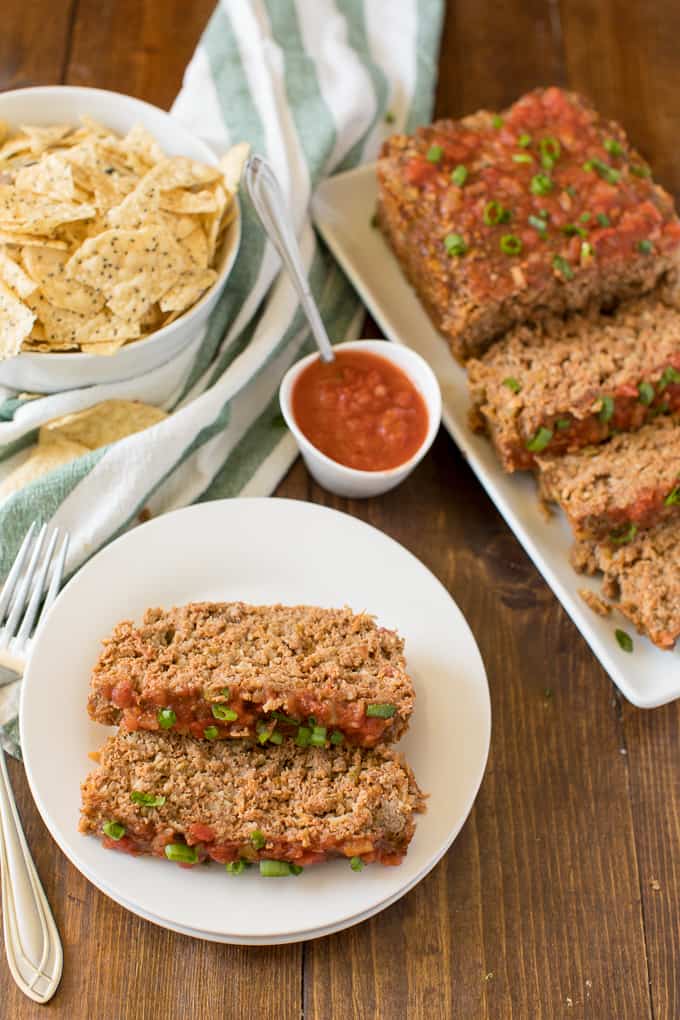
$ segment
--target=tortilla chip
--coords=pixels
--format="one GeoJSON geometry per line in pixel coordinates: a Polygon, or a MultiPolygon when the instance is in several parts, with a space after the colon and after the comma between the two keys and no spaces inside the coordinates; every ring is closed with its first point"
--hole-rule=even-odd
{"type": "Polygon", "coordinates": [[[206,228],[208,251],[208,259],[209,263],[213,261],[217,247],[217,243],[222,219],[230,201],[234,200],[229,196],[221,185],[217,185],[214,190],[217,207],[215,215],[206,222],[206,228]]]}
{"type": "Polygon", "coordinates": [[[28,139],[30,148],[33,154],[38,155],[61,140],[72,131],[72,126],[67,124],[49,126],[21,125],[20,130],[28,139]]]}
{"type": "Polygon", "coordinates": [[[16,262],[0,247],[0,279],[20,298],[24,298],[31,294],[37,287],[35,280],[25,273],[21,266],[16,262]]]}
{"type": "Polygon", "coordinates": [[[168,212],[187,214],[212,213],[217,212],[217,202],[213,192],[207,189],[196,192],[180,188],[162,191],[159,203],[160,208],[168,212]]]}
{"type": "Polygon", "coordinates": [[[28,191],[44,195],[66,202],[71,202],[75,196],[75,191],[71,166],[56,152],[48,155],[38,162],[21,168],[17,173],[14,180],[14,186],[21,191],[28,191]]]}
{"type": "Polygon", "coordinates": [[[24,247],[22,251],[22,260],[32,280],[39,285],[44,296],[51,304],[86,315],[96,315],[104,307],[105,299],[103,294],[65,275],[65,266],[70,257],[69,253],[52,249],[32,247],[24,247]]]}
{"type": "Polygon", "coordinates": [[[84,342],[80,344],[80,353],[93,354],[99,356],[110,356],[116,353],[127,341],[122,340],[120,341],[112,342],[90,343],[84,342]]]}
{"type": "Polygon", "coordinates": [[[47,238],[34,235],[16,232],[8,232],[0,229],[0,243],[15,245],[45,247],[55,249],[67,250],[68,244],[62,240],[54,238],[47,238]]]}
{"type": "Polygon", "coordinates": [[[160,300],[161,311],[168,312],[185,309],[196,302],[199,298],[217,279],[217,273],[211,269],[193,270],[182,274],[176,284],[167,291],[160,300]]]}
{"type": "Polygon", "coordinates": [[[183,246],[189,257],[199,268],[208,268],[208,244],[205,232],[199,224],[190,234],[185,237],[183,246]]]}
{"type": "Polygon", "coordinates": [[[39,234],[49,234],[62,224],[93,217],[96,213],[96,209],[90,205],[71,202],[57,201],[46,195],[39,195],[32,192],[17,191],[14,187],[7,185],[0,187],[0,230],[7,232],[21,232],[39,234]]]}
{"type": "Polygon", "coordinates": [[[41,444],[60,439],[82,444],[85,448],[93,450],[143,430],[166,418],[168,414],[157,407],[134,401],[112,399],[102,402],[84,410],[67,415],[49,422],[40,429],[39,440],[41,444]]]}
{"type": "Polygon", "coordinates": [[[0,282],[0,360],[14,356],[20,351],[22,342],[29,334],[35,318],[33,311],[17,298],[10,289],[0,282]]]}
{"type": "Polygon", "coordinates": [[[27,485],[57,468],[91,451],[88,447],[60,436],[57,440],[44,445],[40,444],[36,445],[27,459],[9,474],[0,485],[0,498],[5,498],[11,494],[18,491],[27,485]]]}
{"type": "Polygon", "coordinates": [[[236,194],[239,188],[242,172],[250,153],[250,144],[246,142],[241,142],[231,147],[223,157],[219,160],[219,166],[222,173],[226,189],[232,194],[236,194]]]}
{"type": "Polygon", "coordinates": [[[3,144],[7,138],[9,134],[9,125],[5,120],[0,120],[0,144],[3,144]]]}
{"type": "Polygon", "coordinates": [[[177,280],[187,265],[187,259],[173,237],[162,226],[152,226],[139,230],[109,230],[84,242],[80,249],[71,257],[66,267],[67,274],[96,289],[106,282],[107,304],[114,313],[127,320],[139,320],[153,303],[157,301],[177,280]]]}

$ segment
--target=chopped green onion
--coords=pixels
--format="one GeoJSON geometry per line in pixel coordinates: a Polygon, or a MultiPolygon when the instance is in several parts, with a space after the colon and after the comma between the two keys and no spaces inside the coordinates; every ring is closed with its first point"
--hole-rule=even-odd
{"type": "Polygon", "coordinates": [[[533,157],[528,153],[517,153],[512,155],[512,159],[515,163],[524,164],[529,164],[533,162],[533,157]]]}
{"type": "Polygon", "coordinates": [[[120,823],[116,821],[106,821],[103,825],[103,832],[110,838],[116,841],[120,840],[122,838],[126,831],[125,827],[120,823]]]}
{"type": "Polygon", "coordinates": [[[510,211],[504,208],[498,201],[492,200],[487,203],[483,211],[483,220],[486,225],[495,225],[509,221],[511,217],[510,211]]]}
{"type": "Polygon", "coordinates": [[[577,193],[577,192],[573,185],[568,185],[565,189],[566,192],[572,197],[576,197],[577,193]]]}
{"type": "Polygon", "coordinates": [[[615,631],[615,635],[617,642],[622,650],[628,653],[633,652],[633,641],[629,634],[625,631],[617,628],[615,631]]]}
{"type": "Polygon", "coordinates": [[[260,744],[264,744],[269,740],[273,730],[273,726],[259,721],[256,726],[257,739],[260,744]]]}
{"type": "Polygon", "coordinates": [[[223,687],[225,688],[220,689],[220,693],[227,701],[230,700],[231,696],[231,692],[229,688],[227,687],[223,687]]]}
{"type": "Polygon", "coordinates": [[[517,141],[518,146],[525,148],[529,146],[531,142],[531,137],[528,133],[524,132],[519,137],[517,141]]]}
{"type": "Polygon", "coordinates": [[[654,398],[655,394],[654,388],[652,384],[646,381],[644,381],[638,385],[639,402],[647,406],[651,404],[654,398]]]}
{"type": "Polygon", "coordinates": [[[559,141],[555,138],[551,136],[547,136],[539,141],[539,148],[541,156],[541,162],[543,167],[548,170],[552,169],[556,161],[560,157],[561,147],[559,141]]]}
{"type": "Polygon", "coordinates": [[[216,726],[211,725],[204,730],[204,735],[205,739],[212,740],[217,739],[219,735],[219,732],[216,726]]]}
{"type": "Polygon", "coordinates": [[[601,399],[601,407],[598,414],[599,420],[604,423],[609,422],[613,416],[615,408],[615,402],[613,397],[609,395],[604,395],[601,399]]]}
{"type": "Polygon", "coordinates": [[[395,714],[397,710],[396,705],[389,703],[377,703],[367,705],[365,713],[367,717],[386,719],[392,718],[395,714]]]}
{"type": "Polygon", "coordinates": [[[463,186],[467,180],[468,174],[467,168],[462,164],[455,167],[451,174],[451,181],[459,187],[463,186]]]}
{"type": "Polygon", "coordinates": [[[568,236],[573,236],[577,235],[583,237],[587,237],[587,230],[582,226],[575,224],[566,224],[560,230],[568,236]]]}
{"type": "Polygon", "coordinates": [[[444,239],[444,245],[446,250],[449,255],[463,256],[467,250],[467,246],[462,235],[454,233],[452,234],[448,234],[444,239]]]}
{"type": "Polygon", "coordinates": [[[308,719],[308,723],[309,727],[313,728],[316,724],[316,720],[314,716],[309,716],[308,719]]]}
{"type": "Polygon", "coordinates": [[[502,117],[498,114],[494,114],[492,118],[492,126],[496,129],[500,129],[503,125],[504,122],[502,117]]]}
{"type": "MultiPolygon", "coordinates": [[[[598,174],[601,177],[609,183],[616,184],[620,179],[620,172],[603,161],[595,157],[590,160],[591,165],[589,169],[594,169],[598,174]]],[[[584,169],[586,168],[584,164],[584,169]]]]}
{"type": "Polygon", "coordinates": [[[157,714],[157,721],[162,729],[170,729],[176,722],[176,714],[171,708],[161,708],[157,714]]]}
{"type": "Polygon", "coordinates": [[[542,452],[547,446],[553,437],[553,433],[551,429],[541,426],[531,440],[526,445],[527,450],[534,453],[542,452]]]}
{"type": "Polygon", "coordinates": [[[271,713],[272,718],[277,720],[286,724],[297,726],[299,725],[300,720],[296,719],[281,712],[275,711],[271,713]]]}
{"type": "Polygon", "coordinates": [[[597,213],[597,219],[601,226],[605,227],[609,227],[611,224],[609,217],[604,213],[597,213]]]}
{"type": "Polygon", "coordinates": [[[554,255],[552,262],[553,268],[555,269],[567,280],[573,279],[574,273],[570,263],[563,257],[559,255],[554,255]]]}
{"type": "Polygon", "coordinates": [[[594,252],[592,245],[588,242],[585,241],[581,243],[580,254],[580,260],[583,265],[593,256],[594,252]]]}
{"type": "Polygon", "coordinates": [[[587,161],[583,164],[582,168],[585,172],[589,172],[593,170],[593,165],[592,161],[587,161]]]}
{"type": "Polygon", "coordinates": [[[441,159],[443,154],[443,150],[441,146],[437,145],[432,145],[428,150],[426,156],[427,161],[434,163],[438,163],[441,159]]]}
{"type": "Polygon", "coordinates": [[[303,866],[298,865],[291,861],[290,866],[290,870],[293,875],[296,876],[302,873],[304,869],[303,866]]]}
{"type": "Polygon", "coordinates": [[[311,729],[304,726],[300,726],[295,739],[295,744],[300,747],[306,747],[309,745],[311,736],[311,729]]]}
{"type": "Polygon", "coordinates": [[[680,372],[672,366],[668,366],[664,371],[659,382],[659,390],[662,391],[669,384],[680,384],[680,372]]]}
{"type": "Polygon", "coordinates": [[[547,222],[543,219],[539,217],[532,214],[528,216],[528,222],[530,226],[537,230],[541,233],[545,233],[547,229],[547,222]]]}
{"type": "Polygon", "coordinates": [[[238,719],[238,713],[235,711],[221,704],[213,704],[211,708],[212,714],[218,720],[231,722],[238,719]]]}
{"type": "Polygon", "coordinates": [[[610,540],[617,545],[624,545],[630,543],[634,538],[637,532],[637,526],[635,523],[631,522],[626,528],[617,530],[610,533],[610,540]]]}
{"type": "Polygon", "coordinates": [[[282,744],[283,740],[283,735],[281,732],[274,730],[269,737],[269,742],[273,744],[278,745],[282,744]]]}
{"type": "Polygon", "coordinates": [[[637,242],[636,247],[638,251],[644,254],[648,254],[652,252],[653,246],[651,242],[647,239],[644,239],[637,242]]]}
{"type": "Polygon", "coordinates": [[[580,215],[579,220],[582,222],[587,222],[591,219],[591,215],[589,211],[585,211],[580,215]]]}
{"type": "Polygon", "coordinates": [[[551,190],[553,185],[551,180],[547,175],[539,173],[532,177],[530,189],[533,194],[540,195],[548,194],[551,190]]]}
{"type": "Polygon", "coordinates": [[[521,389],[521,385],[518,380],[514,377],[507,377],[502,380],[502,385],[506,386],[509,389],[515,394],[519,393],[521,389]]]}
{"type": "Polygon", "coordinates": [[[332,745],[341,745],[344,741],[344,735],[339,730],[334,730],[331,734],[330,741],[332,745]]]}
{"type": "Polygon", "coordinates": [[[649,178],[651,175],[651,171],[649,167],[645,165],[641,165],[631,164],[629,168],[630,172],[634,175],[643,178],[649,178]]]}
{"type": "Polygon", "coordinates": [[[255,828],[250,836],[250,841],[252,845],[255,850],[260,850],[265,847],[266,841],[265,836],[261,830],[255,828]]]}
{"type": "Polygon", "coordinates": [[[396,118],[394,112],[387,110],[384,116],[385,123],[390,124],[394,123],[396,118]]]}
{"type": "Polygon", "coordinates": [[[364,867],[364,863],[361,857],[355,856],[350,859],[350,867],[352,871],[358,872],[362,871],[364,867]]]}
{"type": "Polygon", "coordinates": [[[676,485],[675,488],[668,493],[664,500],[664,506],[674,506],[680,504],[680,485],[676,485]]]}
{"type": "Polygon", "coordinates": [[[318,747],[325,746],[327,738],[327,728],[322,726],[314,726],[310,738],[310,745],[318,747]]]}
{"type": "Polygon", "coordinates": [[[521,253],[522,249],[522,242],[520,238],[513,234],[502,235],[500,242],[500,248],[505,254],[514,255],[521,253]]]}
{"type": "Polygon", "coordinates": [[[182,843],[170,843],[165,846],[164,851],[165,855],[168,860],[183,863],[196,863],[198,860],[198,852],[196,848],[182,843]]]}
{"type": "Polygon", "coordinates": [[[284,877],[293,874],[298,874],[299,872],[293,870],[293,865],[286,861],[266,860],[262,860],[258,863],[261,877],[284,877]]]}
{"type": "Polygon", "coordinates": [[[615,139],[604,139],[603,145],[606,151],[615,156],[621,155],[623,151],[621,144],[615,139]]]}
{"type": "Polygon", "coordinates": [[[147,794],[140,791],[132,791],[129,796],[133,802],[147,807],[159,807],[164,805],[166,801],[166,797],[162,795],[147,794]]]}
{"type": "Polygon", "coordinates": [[[555,424],[558,430],[563,431],[567,429],[571,426],[571,419],[567,417],[558,419],[555,424]]]}
{"type": "Polygon", "coordinates": [[[241,874],[250,866],[248,861],[241,859],[235,861],[227,862],[225,866],[227,873],[237,875],[241,874]]]}

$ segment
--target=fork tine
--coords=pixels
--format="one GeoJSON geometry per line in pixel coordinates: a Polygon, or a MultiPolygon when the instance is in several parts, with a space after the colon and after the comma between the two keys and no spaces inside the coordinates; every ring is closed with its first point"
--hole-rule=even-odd
{"type": "Polygon", "coordinates": [[[60,586],[70,538],[69,532],[65,532],[62,544],[53,567],[49,588],[41,611],[37,626],[42,622],[55,599],[60,586]]]}
{"type": "Polygon", "coordinates": [[[8,642],[14,635],[17,625],[25,606],[28,593],[37,562],[44,542],[47,527],[45,523],[41,528],[31,552],[28,567],[21,578],[13,598],[9,615],[3,634],[4,639],[8,642]]]}
{"type": "Polygon", "coordinates": [[[18,577],[21,572],[36,526],[35,520],[31,525],[24,538],[18,553],[7,577],[0,595],[0,624],[3,619],[18,577]]]}
{"type": "Polygon", "coordinates": [[[38,609],[45,587],[46,578],[59,533],[59,528],[54,528],[50,537],[47,549],[39,569],[30,598],[27,609],[16,637],[16,643],[19,644],[29,637],[37,614],[38,609]]]}

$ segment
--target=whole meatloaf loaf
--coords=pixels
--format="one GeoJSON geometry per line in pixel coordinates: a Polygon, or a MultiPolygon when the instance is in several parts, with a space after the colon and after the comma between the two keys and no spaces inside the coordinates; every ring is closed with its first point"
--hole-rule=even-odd
{"type": "Polygon", "coordinates": [[[187,865],[210,859],[222,862],[267,860],[306,865],[339,856],[399,865],[414,833],[414,813],[424,810],[424,798],[410,769],[398,755],[388,749],[332,748],[298,748],[291,739],[266,750],[246,741],[202,741],[183,735],[119,731],[107,741],[100,753],[99,767],[82,783],[81,832],[101,836],[105,847],[133,853],[150,853],[187,865]]]}
{"type": "Polygon", "coordinates": [[[603,593],[615,602],[617,608],[634,623],[639,632],[645,634],[661,649],[672,649],[680,635],[680,574],[678,559],[680,544],[680,514],[663,522],[636,537],[630,544],[616,547],[610,543],[582,542],[576,544],[572,554],[572,563],[578,571],[590,574],[604,573],[603,593]]]}
{"type": "Polygon", "coordinates": [[[632,431],[660,413],[680,411],[680,312],[652,295],[622,303],[612,315],[575,313],[564,319],[551,319],[540,324],[516,326],[480,359],[471,360],[467,365],[473,425],[488,432],[506,472],[532,468],[539,453],[556,455],[604,440],[617,431],[632,431]]]}
{"type": "Polygon", "coordinates": [[[106,641],[92,674],[88,708],[92,719],[107,724],[119,723],[127,729],[170,730],[206,738],[249,737],[275,745],[290,733],[301,746],[343,742],[366,746],[397,739],[407,728],[414,701],[413,685],[406,671],[401,636],[377,625],[371,616],[344,609],[324,609],[311,606],[254,606],[241,603],[202,602],[169,609],[148,609],[140,627],[129,621],[120,622],[106,641]]]}
{"type": "Polygon", "coordinates": [[[651,179],[649,167],[629,144],[622,127],[603,118],[582,97],[553,87],[530,92],[500,115],[482,111],[459,121],[443,120],[417,130],[414,136],[396,135],[385,141],[377,167],[379,224],[422,302],[460,360],[481,354],[495,338],[515,324],[583,308],[589,301],[601,306],[648,291],[665,279],[674,288],[680,238],[680,228],[671,197],[651,179]]]}
{"type": "Polygon", "coordinates": [[[609,539],[615,546],[631,542],[637,532],[650,527],[671,516],[680,516],[680,417],[658,418],[636,432],[620,434],[600,446],[561,456],[538,456],[540,492],[544,499],[558,503],[565,512],[577,538],[609,539]]]}

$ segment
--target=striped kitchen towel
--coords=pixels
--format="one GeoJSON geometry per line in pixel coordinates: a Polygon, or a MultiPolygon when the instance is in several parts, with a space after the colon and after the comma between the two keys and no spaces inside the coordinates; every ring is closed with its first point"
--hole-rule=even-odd
{"type": "MultiPolygon", "coordinates": [[[[222,298],[205,332],[175,359],[154,372],[127,382],[91,387],[30,400],[0,388],[0,478],[23,459],[42,422],[110,398],[138,399],[172,412],[169,417],[145,431],[85,455],[39,479],[0,503],[0,577],[4,576],[31,520],[50,521],[69,530],[72,536],[67,572],[72,572],[103,545],[135,524],[143,508],[155,515],[200,500],[229,496],[270,494],[295,458],[295,446],[279,415],[277,389],[288,366],[312,347],[293,289],[279,273],[279,262],[244,198],[242,247],[222,298]]],[[[430,117],[443,4],[441,0],[220,0],[193,58],[172,112],[219,153],[242,139],[269,158],[289,201],[312,287],[331,338],[356,337],[361,323],[361,309],[348,284],[315,237],[308,215],[310,197],[321,178],[375,158],[382,140],[393,131],[409,130],[430,117]]],[[[0,739],[16,753],[16,684],[3,684],[0,677],[0,739]]]]}

